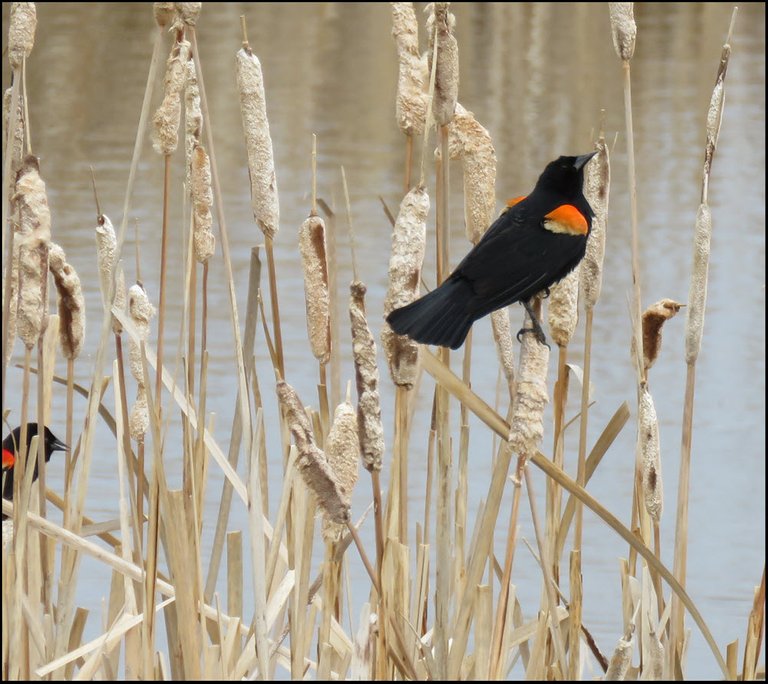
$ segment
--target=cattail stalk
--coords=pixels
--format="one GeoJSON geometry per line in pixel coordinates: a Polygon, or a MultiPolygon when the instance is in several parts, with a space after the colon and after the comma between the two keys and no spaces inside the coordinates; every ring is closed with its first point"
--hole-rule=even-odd
{"type": "MultiPolygon", "coordinates": [[[[687,371],[683,418],[681,452],[676,519],[674,562],[673,567],[675,578],[685,587],[687,563],[688,507],[690,484],[691,453],[696,363],[702,339],[708,277],[708,270],[712,224],[708,201],[708,190],[712,164],[717,145],[724,102],[724,87],[731,51],[730,42],[738,10],[735,6],[732,14],[727,38],[722,50],[714,87],[707,114],[706,127],[706,139],[702,182],[701,203],[696,217],[693,265],[689,292],[686,327],[685,348],[687,371]]],[[[684,640],[684,607],[677,596],[673,594],[672,605],[669,657],[673,659],[684,640]]]]}

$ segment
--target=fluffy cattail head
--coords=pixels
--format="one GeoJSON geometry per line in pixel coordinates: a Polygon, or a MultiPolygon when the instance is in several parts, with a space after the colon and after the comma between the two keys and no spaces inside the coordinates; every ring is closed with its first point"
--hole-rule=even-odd
{"type": "Polygon", "coordinates": [[[180,2],[175,4],[180,17],[184,24],[188,26],[194,27],[197,23],[202,6],[202,2],[180,2]]]}
{"type": "Polygon", "coordinates": [[[610,162],[608,149],[602,132],[595,146],[598,153],[586,167],[584,173],[584,195],[595,215],[592,221],[592,226],[588,237],[586,251],[580,267],[580,277],[585,306],[588,310],[594,307],[600,296],[602,280],[602,272],[605,248],[610,182],[610,162]]]}
{"type": "Polygon", "coordinates": [[[49,253],[49,267],[55,281],[58,295],[58,309],[60,320],[60,341],[64,357],[72,361],[79,356],[84,341],[85,327],[85,308],[80,279],[74,268],[66,262],[66,256],[62,248],[55,243],[51,243],[49,253]]]}
{"type": "Polygon", "coordinates": [[[13,70],[20,69],[23,61],[29,56],[33,48],[37,22],[35,4],[31,2],[13,2],[11,6],[8,39],[8,52],[10,65],[13,70]]]}
{"type": "Polygon", "coordinates": [[[655,522],[659,523],[663,507],[663,492],[658,421],[653,400],[647,387],[642,387],[639,407],[638,430],[638,436],[641,458],[641,467],[644,503],[648,513],[655,522]]]}
{"type": "Polygon", "coordinates": [[[251,187],[251,201],[254,218],[266,237],[272,240],[279,229],[279,204],[272,143],[267,116],[263,78],[260,62],[250,49],[240,49],[236,56],[236,67],[237,81],[246,146],[251,187]]]}
{"type": "Polygon", "coordinates": [[[432,107],[433,117],[438,125],[446,125],[453,119],[458,96],[459,75],[458,52],[458,45],[453,33],[455,22],[455,17],[449,10],[450,3],[442,2],[433,2],[424,10],[429,12],[427,23],[427,30],[429,37],[429,48],[428,57],[430,71],[433,67],[432,63],[435,43],[437,43],[437,56],[434,95],[432,107]]]}
{"type": "Polygon", "coordinates": [[[213,255],[215,248],[215,237],[212,231],[212,218],[211,209],[213,198],[211,183],[211,171],[209,158],[202,145],[197,145],[192,152],[191,177],[191,194],[193,209],[194,232],[193,239],[195,257],[199,263],[204,263],[213,255]]]}
{"type": "Polygon", "coordinates": [[[411,2],[391,2],[393,23],[392,34],[396,43],[399,63],[399,72],[396,101],[396,118],[401,131],[407,135],[419,135],[423,133],[425,125],[428,95],[425,90],[425,84],[428,77],[424,63],[421,59],[419,52],[417,19],[411,2]]]}
{"type": "Polygon", "coordinates": [[[286,421],[295,443],[298,453],[296,464],[306,484],[316,496],[319,504],[330,521],[344,525],[349,519],[349,497],[340,485],[338,480],[324,453],[316,446],[311,425],[300,399],[293,388],[283,380],[277,383],[277,394],[286,416],[286,421]]]}
{"type": "Polygon", "coordinates": [[[313,355],[323,365],[328,364],[331,350],[329,284],[326,249],[325,224],[320,216],[309,216],[302,224],[299,231],[299,247],[301,255],[304,278],[307,329],[313,355]]]}
{"type": "Polygon", "coordinates": [[[367,287],[360,281],[353,281],[350,287],[350,312],[353,352],[356,375],[356,384],[358,396],[358,408],[357,415],[359,440],[365,468],[372,472],[381,470],[384,450],[384,443],[380,401],[378,386],[379,382],[379,375],[376,357],[376,345],[366,319],[364,298],[367,287]]]}
{"type": "Polygon", "coordinates": [[[618,56],[624,61],[628,61],[632,58],[635,48],[637,29],[633,13],[633,2],[610,2],[609,5],[609,11],[614,47],[618,56]]]}
{"type": "MultiPolygon", "coordinates": [[[[142,284],[138,283],[130,287],[128,294],[128,311],[131,319],[137,331],[139,339],[145,341],[149,337],[150,323],[156,312],[155,308],[150,301],[142,284]]],[[[140,345],[131,338],[129,342],[129,363],[132,375],[140,385],[144,383],[140,345]]]]}
{"type": "MultiPolygon", "coordinates": [[[[334,419],[326,441],[326,449],[327,459],[336,477],[340,490],[349,498],[358,479],[360,448],[356,413],[349,402],[344,402],[338,406],[335,412],[334,419]]],[[[326,540],[338,541],[344,528],[326,519],[323,528],[323,535],[326,540]]]]}
{"type": "MultiPolygon", "coordinates": [[[[117,252],[117,241],[115,232],[111,221],[107,215],[102,214],[97,217],[96,236],[98,268],[99,268],[102,302],[106,308],[111,308],[112,304],[122,311],[125,307],[125,282],[122,267],[116,262],[117,252]],[[113,272],[115,281],[114,299],[110,303],[108,299],[112,284],[113,272]]],[[[113,317],[112,326],[114,334],[122,333],[122,327],[118,320],[113,317]]]]}
{"type": "Polygon", "coordinates": [[[153,118],[153,132],[152,137],[154,150],[160,155],[171,155],[176,149],[178,142],[178,131],[180,123],[181,105],[181,96],[185,85],[187,74],[186,64],[190,56],[190,42],[182,40],[175,43],[167,61],[164,85],[164,98],[153,118]]]}
{"type": "Polygon", "coordinates": [[[568,345],[575,330],[578,320],[578,304],[580,264],[575,269],[551,288],[548,309],[548,321],[552,337],[558,346],[563,347],[568,345]]]}
{"type": "Polygon", "coordinates": [[[176,14],[175,3],[171,2],[155,2],[153,5],[153,13],[155,20],[159,27],[163,28],[172,22],[176,14]]]}
{"type": "MultiPolygon", "coordinates": [[[[425,190],[417,187],[409,191],[403,199],[393,232],[392,249],[389,265],[389,283],[384,305],[384,316],[388,315],[392,310],[410,304],[418,296],[421,271],[425,251],[426,231],[426,221],[430,205],[428,196],[425,190]]],[[[406,336],[397,335],[386,322],[382,330],[382,341],[393,381],[398,385],[410,389],[415,381],[418,365],[418,344],[406,336]]]]}
{"type": "Polygon", "coordinates": [[[665,322],[676,315],[685,305],[670,299],[662,299],[646,309],[642,316],[643,361],[645,374],[652,367],[658,357],[660,351],[662,338],[662,327],[665,322]]]}

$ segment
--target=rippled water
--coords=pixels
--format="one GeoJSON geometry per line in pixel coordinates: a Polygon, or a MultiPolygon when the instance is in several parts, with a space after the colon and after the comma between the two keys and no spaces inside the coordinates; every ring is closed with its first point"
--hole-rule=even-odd
{"type": "MultiPolygon", "coordinates": [[[[280,195],[281,229],[275,243],[288,378],[307,402],[315,402],[317,370],[306,339],[303,291],[295,234],[309,210],[311,133],[318,134],[318,194],[342,212],[340,165],[345,166],[350,190],[358,266],[369,288],[367,305],[375,335],[379,335],[391,232],[378,198],[395,210],[402,196],[404,143],[393,116],[397,69],[388,4],[261,4],[249,7],[231,4],[204,7],[199,27],[200,52],[211,111],[240,311],[245,307],[250,248],[264,239],[252,221],[233,60],[240,43],[239,14],[247,15],[250,41],[263,66],[280,195]]],[[[727,79],[725,114],[709,192],[714,224],[705,337],[696,372],[688,588],[721,646],[744,635],[754,587],[759,581],[765,558],[765,13],[763,4],[746,4],[740,9],[727,79]]],[[[595,314],[592,372],[596,402],[590,417],[591,442],[623,400],[634,405],[634,385],[628,350],[628,298],[631,287],[626,151],[621,67],[613,51],[606,6],[599,4],[455,4],[461,70],[460,101],[490,130],[498,157],[497,201],[528,192],[545,163],[561,154],[587,152],[603,109],[608,139],[613,140],[609,230],[603,292],[595,314]]],[[[118,224],[154,36],[150,9],[140,4],[39,4],[39,31],[27,74],[33,146],[48,186],[54,234],[85,283],[89,320],[87,346],[76,368],[78,382],[88,383],[101,317],[94,249],[94,210],[88,166],[94,167],[102,209],[118,224]]],[[[732,7],[724,3],[637,4],[638,43],[631,65],[643,298],[645,306],[663,297],[687,300],[694,220],[699,200],[705,116],[732,7]]],[[[666,324],[662,356],[650,375],[661,428],[666,497],[662,539],[664,561],[671,565],[685,370],[682,316],[666,324]]],[[[626,556],[627,546],[588,512],[585,521],[584,569],[585,619],[604,651],[611,652],[621,629],[618,558],[626,556]]],[[[235,396],[228,299],[219,259],[211,267],[208,409],[216,413],[216,437],[226,444],[235,396]]],[[[146,143],[130,216],[142,238],[141,277],[150,293],[157,293],[162,163],[146,143]]],[[[626,522],[630,513],[635,432],[630,421],[590,482],[590,492],[626,522]]],[[[176,353],[182,291],[180,163],[174,167],[166,350],[176,353]]],[[[99,436],[86,512],[98,520],[116,517],[115,457],[106,429],[99,436]]],[[[474,326],[472,387],[491,404],[496,396],[497,365],[487,320],[474,326]]],[[[423,493],[430,382],[421,390],[411,452],[409,485],[416,511],[423,493]]],[[[470,522],[487,491],[492,447],[487,431],[472,423],[470,522]]],[[[528,617],[539,606],[540,572],[521,546],[513,577],[528,617]]],[[[97,566],[84,561],[80,603],[97,612],[110,580],[97,566]]],[[[453,264],[465,253],[460,169],[453,167],[451,203],[453,264]]],[[[715,664],[697,630],[693,629],[687,676],[716,678],[715,664]]],[[[349,241],[341,223],[336,240],[342,304],[352,275],[349,241]]],[[[257,365],[266,397],[273,377],[261,333],[257,334],[257,365]]],[[[352,378],[345,314],[342,310],[342,385],[352,378]]],[[[382,383],[386,434],[391,437],[393,392],[387,379],[382,383]]],[[[135,278],[133,226],[122,256],[129,281],[135,278]]],[[[215,517],[221,477],[212,472],[206,513],[215,517]]],[[[18,412],[21,376],[11,371],[8,408],[18,412]]],[[[167,444],[170,481],[180,478],[177,449],[167,444]]],[[[274,405],[270,400],[264,414],[271,440],[276,440],[274,405]]],[[[368,487],[360,483],[353,506],[357,514],[367,505],[368,487]]],[[[51,462],[49,481],[54,489],[61,480],[61,462],[51,462]]],[[[273,449],[273,491],[279,491],[279,450],[273,449]]],[[[579,328],[570,358],[579,365],[583,331],[579,328]]],[[[245,511],[235,505],[230,526],[245,526],[245,511]]],[[[524,517],[520,534],[533,541],[531,521],[524,517]]],[[[63,392],[54,400],[54,416],[63,412],[63,392]]],[[[428,255],[425,278],[433,283],[433,259],[428,255]]],[[[575,434],[566,465],[574,470],[575,434]]],[[[520,307],[512,307],[513,327],[522,320],[520,307]]]]}

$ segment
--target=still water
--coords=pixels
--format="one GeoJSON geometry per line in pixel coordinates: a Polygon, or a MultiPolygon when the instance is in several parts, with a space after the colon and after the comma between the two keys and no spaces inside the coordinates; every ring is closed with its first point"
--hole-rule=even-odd
{"type": "MultiPolygon", "coordinates": [[[[397,69],[388,3],[230,4],[205,5],[199,24],[199,40],[229,232],[239,311],[245,307],[250,248],[264,240],[251,219],[248,179],[233,65],[240,42],[240,14],[247,16],[250,42],[263,67],[280,197],[281,229],[275,242],[287,375],[306,403],[316,403],[317,368],[306,338],[302,277],[295,235],[309,209],[311,134],[318,134],[318,196],[342,211],[341,164],[348,176],[358,267],[368,286],[367,310],[378,340],[391,236],[378,196],[395,211],[402,196],[404,141],[393,116],[397,69]]],[[[744,635],[754,586],[759,582],[765,555],[765,5],[745,3],[739,12],[727,80],[725,113],[709,191],[714,226],[705,335],[697,369],[690,516],[688,589],[721,646],[744,635]]],[[[586,153],[604,109],[606,136],[613,143],[610,209],[603,292],[595,314],[592,369],[595,403],[590,416],[590,443],[623,401],[629,401],[633,415],[588,486],[591,493],[628,524],[634,459],[634,384],[629,355],[628,297],[631,290],[629,208],[621,66],[613,50],[606,5],[586,3],[453,4],[460,55],[460,100],[491,133],[498,159],[497,202],[528,192],[546,163],[560,154],[586,153]]],[[[148,4],[39,4],[37,37],[27,76],[33,150],[40,156],[53,216],[53,234],[84,281],[88,310],[88,339],[76,370],[78,383],[88,383],[101,320],[94,242],[94,208],[88,166],[94,167],[102,209],[118,224],[155,31],[148,4]]],[[[638,33],[632,79],[643,305],[665,297],[687,301],[694,225],[699,198],[706,111],[732,8],[728,3],[653,3],[635,5],[638,33]]],[[[685,372],[683,315],[666,324],[662,357],[650,373],[660,424],[666,496],[662,536],[663,560],[671,567],[685,372]]],[[[584,619],[604,652],[611,652],[622,629],[618,564],[628,548],[597,519],[587,512],[584,536],[584,619]]],[[[216,413],[216,439],[226,445],[236,391],[224,270],[218,255],[211,266],[208,410],[216,413]]],[[[141,237],[141,279],[156,299],[163,163],[145,144],[123,254],[128,281],[135,279],[133,220],[141,237]]],[[[181,162],[174,162],[166,353],[175,355],[182,298],[181,162]]],[[[107,430],[99,433],[86,513],[99,520],[117,517],[116,459],[107,430]]],[[[422,509],[431,382],[424,381],[418,399],[409,482],[414,510],[422,509]]],[[[472,387],[491,404],[495,403],[498,368],[488,322],[474,326],[472,387]]],[[[488,487],[492,447],[487,431],[472,423],[470,523],[488,487]]],[[[86,636],[98,634],[101,599],[109,592],[109,577],[98,566],[83,562],[79,603],[93,611],[86,636]]],[[[524,549],[516,557],[514,580],[527,617],[534,615],[539,603],[540,572],[524,549]]],[[[257,361],[271,446],[277,445],[276,414],[269,387],[273,377],[261,331],[257,335],[257,361]]],[[[460,168],[452,170],[452,264],[465,254],[460,168]]],[[[718,677],[711,654],[694,627],[686,674],[690,678],[718,677]]],[[[337,234],[338,279],[343,307],[352,270],[346,229],[337,234]]],[[[394,392],[381,358],[383,415],[390,445],[394,392]]],[[[345,313],[342,308],[342,385],[353,378],[345,313]]],[[[221,478],[212,469],[206,513],[215,518],[221,478]]],[[[17,412],[21,373],[12,369],[9,384],[10,409],[17,412]]],[[[366,507],[371,490],[361,481],[352,506],[356,516],[366,507]]],[[[180,478],[179,449],[167,445],[169,478],[180,478]]],[[[279,449],[272,447],[270,490],[279,491],[279,449]]],[[[577,329],[570,360],[580,365],[583,329],[577,329]]],[[[229,527],[246,527],[246,511],[235,505],[229,527]]],[[[51,461],[49,487],[61,482],[61,462],[51,461]]],[[[534,542],[531,520],[523,515],[520,534],[534,542]]],[[[433,249],[425,262],[425,279],[434,282],[433,249]]],[[[575,471],[575,438],[569,442],[566,466],[575,471]]],[[[63,415],[63,392],[54,399],[54,416],[63,415]]],[[[511,310],[513,331],[522,323],[518,305],[511,310]]],[[[75,425],[82,420],[84,403],[76,403],[75,425]]],[[[536,473],[537,492],[544,492],[544,480],[536,473]]],[[[3,88],[10,79],[3,63],[3,88]]]]}

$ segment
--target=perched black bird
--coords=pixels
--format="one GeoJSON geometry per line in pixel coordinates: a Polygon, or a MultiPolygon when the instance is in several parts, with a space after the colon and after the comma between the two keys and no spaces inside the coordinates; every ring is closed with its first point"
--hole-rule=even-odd
{"type": "Polygon", "coordinates": [[[583,258],[594,214],[583,194],[584,167],[597,152],[577,156],[562,156],[547,165],[530,195],[511,200],[504,211],[445,281],[437,288],[414,302],[391,312],[386,319],[394,331],[422,343],[439,345],[457,349],[464,341],[474,321],[496,310],[515,302],[522,302],[531,315],[535,333],[540,342],[545,343],[543,331],[528,303],[529,299],[565,277],[583,258]]]}
{"type": "MultiPolygon", "coordinates": [[[[14,476],[14,465],[20,454],[21,427],[17,427],[2,441],[3,455],[3,484],[2,497],[9,500],[13,500],[14,476]]],[[[45,450],[45,461],[49,461],[54,451],[67,451],[69,447],[53,435],[49,428],[45,426],[44,430],[45,450]]],[[[34,462],[33,482],[38,478],[37,452],[30,454],[31,439],[38,434],[38,423],[27,423],[27,464],[31,458],[34,462]]]]}

